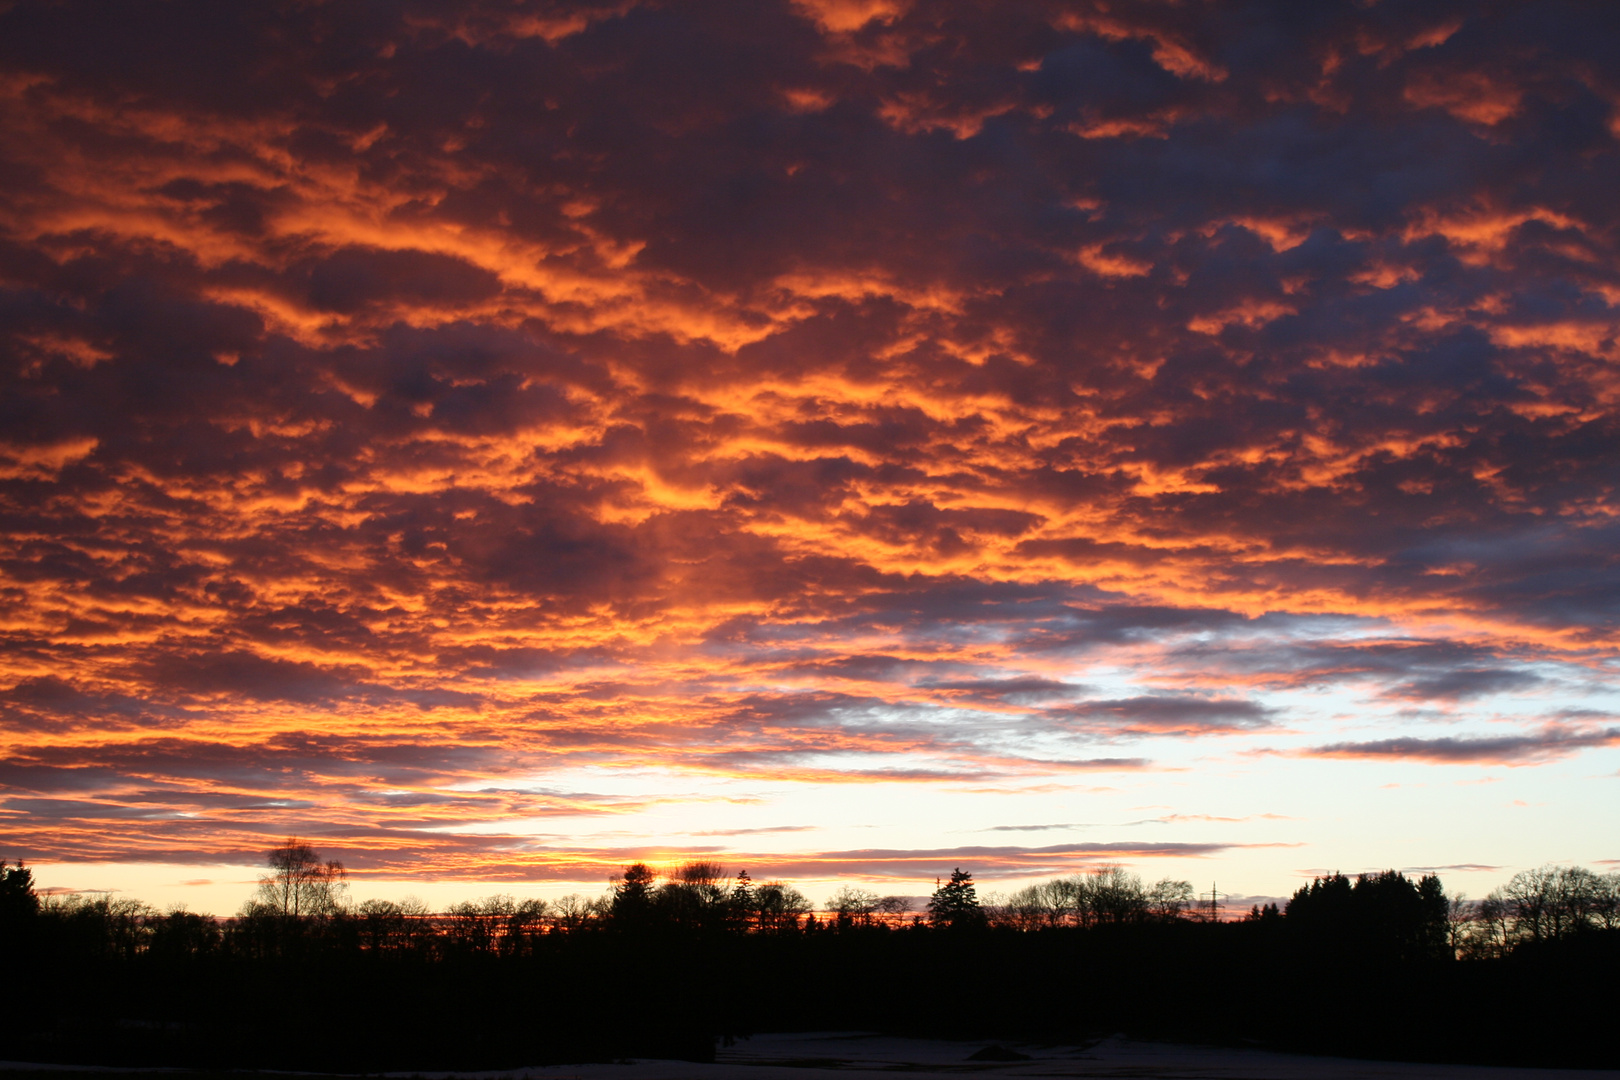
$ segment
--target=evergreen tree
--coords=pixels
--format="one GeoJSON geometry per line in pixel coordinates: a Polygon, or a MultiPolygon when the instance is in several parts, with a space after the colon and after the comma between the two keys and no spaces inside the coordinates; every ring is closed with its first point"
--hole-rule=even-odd
{"type": "Polygon", "coordinates": [[[756,921],[759,906],[750,875],[744,868],[737,874],[729,896],[731,915],[735,925],[747,928],[756,921]]]}
{"type": "Polygon", "coordinates": [[[0,919],[9,922],[29,917],[37,913],[40,903],[34,889],[32,871],[26,868],[20,859],[15,867],[8,867],[4,861],[0,859],[0,919]]]}
{"type": "Polygon", "coordinates": [[[626,867],[623,877],[614,883],[609,915],[617,922],[624,924],[640,923],[647,920],[651,911],[656,873],[643,862],[626,867]]]}
{"type": "Polygon", "coordinates": [[[1439,878],[1429,875],[1415,882],[1396,870],[1360,875],[1353,882],[1342,874],[1313,880],[1312,885],[1298,889],[1284,911],[1288,924],[1310,951],[1338,962],[1397,962],[1421,959],[1443,959],[1452,955],[1448,940],[1449,904],[1439,878]]]}
{"type": "Polygon", "coordinates": [[[40,903],[34,888],[32,873],[20,860],[15,867],[10,867],[0,859],[0,940],[8,950],[15,941],[26,936],[40,908],[40,903]]]}
{"type": "Polygon", "coordinates": [[[971,874],[956,867],[947,883],[938,884],[928,903],[929,918],[934,926],[957,928],[984,925],[987,919],[978,901],[971,874]]]}

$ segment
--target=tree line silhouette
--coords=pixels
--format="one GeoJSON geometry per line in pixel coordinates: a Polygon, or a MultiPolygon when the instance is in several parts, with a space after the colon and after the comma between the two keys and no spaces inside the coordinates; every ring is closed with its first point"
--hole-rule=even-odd
{"type": "Polygon", "coordinates": [[[484,1068],[637,1055],[707,1058],[717,1039],[766,1030],[857,1028],[953,1036],[1080,1038],[1121,1029],[1138,1035],[1241,1041],[1301,1050],[1414,1059],[1614,1067],[1620,1060],[1607,1033],[1620,1000],[1612,974],[1620,957],[1620,875],[1564,866],[1522,872],[1478,902],[1447,895],[1438,877],[1385,873],[1318,877],[1287,900],[1225,921],[1198,907],[1188,882],[1147,883],[1118,865],[980,899],[971,873],[956,867],[923,904],[844,885],[818,910],[797,888],[695,860],[661,875],[645,864],[629,865],[604,894],[547,900],[494,896],[433,911],[416,899],[350,901],[345,868],[296,839],[270,852],[255,894],[227,920],[105,894],[38,895],[30,869],[0,862],[0,942],[15,977],[0,981],[1,1029],[11,1059],[119,1064],[323,1069],[484,1068]]]}

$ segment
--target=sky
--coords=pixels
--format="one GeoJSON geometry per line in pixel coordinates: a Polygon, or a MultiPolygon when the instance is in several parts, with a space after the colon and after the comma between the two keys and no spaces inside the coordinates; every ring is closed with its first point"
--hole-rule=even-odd
{"type": "Polygon", "coordinates": [[[225,914],[247,899],[265,850],[291,835],[346,863],[356,897],[595,894],[625,863],[708,859],[823,896],[840,882],[914,896],[959,865],[992,891],[1110,863],[1246,898],[1283,896],[1321,872],[1426,871],[1473,895],[1543,862],[1620,866],[1620,348],[1620,47],[1606,5],[1555,1],[773,0],[156,3],[13,0],[0,10],[0,857],[28,859],[44,887],[108,890],[225,914]]]}

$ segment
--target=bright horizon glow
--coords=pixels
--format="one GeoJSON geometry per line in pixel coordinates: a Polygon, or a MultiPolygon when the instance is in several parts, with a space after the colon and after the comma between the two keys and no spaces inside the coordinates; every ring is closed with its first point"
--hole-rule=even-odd
{"type": "Polygon", "coordinates": [[[1527,4],[1457,16],[1330,2],[1293,21],[1238,5],[849,6],[809,0],[728,8],[505,2],[269,14],[195,3],[9,7],[0,19],[0,858],[27,858],[45,888],[103,889],[227,915],[247,899],[264,850],[294,834],[351,868],[356,897],[595,894],[628,862],[699,859],[797,882],[817,903],[842,882],[915,897],[959,865],[988,893],[1109,863],[1249,898],[1284,897],[1318,873],[1429,869],[1473,896],[1544,862],[1620,867],[1620,619],[1620,85],[1588,14],[1527,4]]]}

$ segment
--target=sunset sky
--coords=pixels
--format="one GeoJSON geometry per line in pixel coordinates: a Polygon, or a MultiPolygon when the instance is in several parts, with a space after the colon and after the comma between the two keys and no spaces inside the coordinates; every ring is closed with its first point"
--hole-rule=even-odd
{"type": "Polygon", "coordinates": [[[1620,866],[1620,44],[1608,5],[1586,3],[841,0],[19,3],[0,8],[0,857],[29,859],[42,886],[105,889],[227,914],[245,900],[265,849],[292,834],[349,865],[355,896],[595,893],[625,862],[707,858],[823,896],[841,881],[917,896],[959,864],[991,891],[1108,862],[1248,898],[1284,895],[1322,871],[1431,870],[1472,896],[1544,861],[1620,866]]]}

